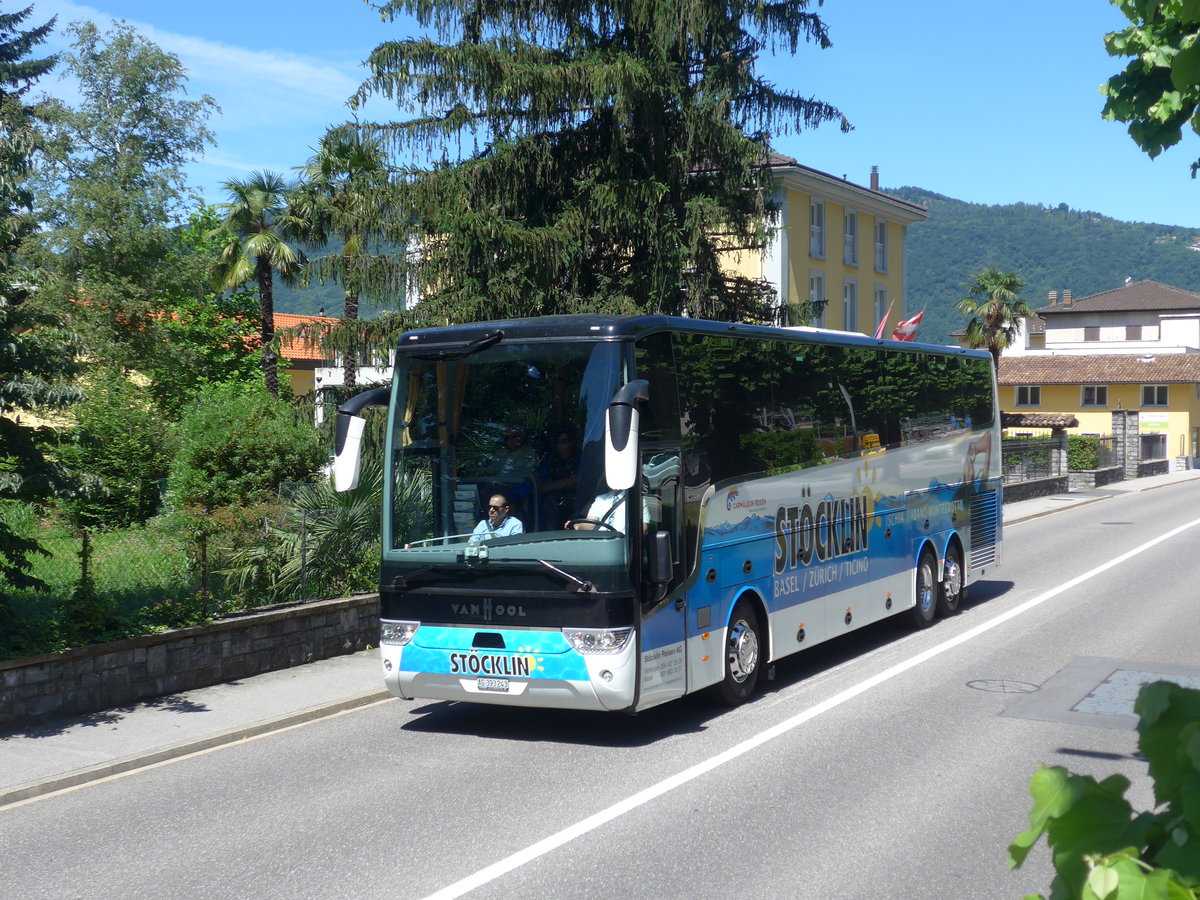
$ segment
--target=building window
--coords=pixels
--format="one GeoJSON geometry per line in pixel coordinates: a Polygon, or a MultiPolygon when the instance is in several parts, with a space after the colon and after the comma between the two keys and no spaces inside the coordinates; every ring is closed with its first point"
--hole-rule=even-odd
{"type": "Polygon", "coordinates": [[[887,262],[888,251],[887,234],[887,223],[883,221],[876,221],[874,228],[875,239],[874,244],[874,269],[879,272],[888,272],[887,262]]]}
{"type": "Polygon", "coordinates": [[[1167,454],[1167,434],[1145,434],[1140,436],[1140,455],[1142,460],[1154,460],[1165,459],[1167,454]]]}
{"type": "Polygon", "coordinates": [[[1082,385],[1081,406],[1086,407],[1108,407],[1107,389],[1107,385],[1082,385]]]}
{"type": "Polygon", "coordinates": [[[1143,339],[1142,334],[1142,326],[1138,325],[1127,325],[1125,329],[1125,339],[1128,341],[1140,341],[1143,339]]]}
{"type": "Polygon", "coordinates": [[[1019,407],[1040,407],[1040,385],[1018,385],[1016,389],[1015,405],[1019,407]]]}
{"type": "Polygon", "coordinates": [[[811,324],[816,327],[824,327],[827,301],[824,275],[822,271],[812,270],[809,277],[809,292],[808,297],[811,313],[811,324]]]}
{"type": "Polygon", "coordinates": [[[810,256],[818,258],[825,258],[825,232],[824,228],[825,218],[825,206],[823,202],[813,201],[810,205],[810,256]]]}
{"type": "Polygon", "coordinates": [[[1089,342],[1100,341],[1100,330],[1099,326],[1086,326],[1084,329],[1084,340],[1089,342]]]}
{"type": "Polygon", "coordinates": [[[1168,385],[1142,385],[1142,407],[1164,407],[1168,406],[1168,385]]]}
{"type": "Polygon", "coordinates": [[[849,265],[858,265],[858,217],[856,213],[846,211],[844,215],[844,264],[849,265]]]}
{"type": "Polygon", "coordinates": [[[875,285],[873,293],[873,304],[874,320],[878,328],[883,325],[888,313],[887,297],[886,288],[879,285],[875,285]]]}
{"type": "Polygon", "coordinates": [[[843,286],[843,329],[847,331],[858,331],[857,312],[857,284],[854,280],[846,279],[843,286]]]}

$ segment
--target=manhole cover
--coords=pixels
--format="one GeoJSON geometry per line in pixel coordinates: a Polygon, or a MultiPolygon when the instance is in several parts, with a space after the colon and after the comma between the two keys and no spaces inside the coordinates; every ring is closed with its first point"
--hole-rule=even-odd
{"type": "Polygon", "coordinates": [[[974,680],[966,683],[968,687],[977,690],[988,692],[1011,694],[1020,694],[1036,692],[1040,688],[1036,685],[1019,681],[999,680],[974,680]]]}

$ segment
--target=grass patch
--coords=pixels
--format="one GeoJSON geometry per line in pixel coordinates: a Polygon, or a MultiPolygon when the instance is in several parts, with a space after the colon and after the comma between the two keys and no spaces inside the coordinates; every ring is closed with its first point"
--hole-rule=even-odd
{"type": "Polygon", "coordinates": [[[182,624],[204,617],[194,600],[198,584],[192,569],[186,538],[166,522],[155,522],[141,527],[89,534],[89,591],[82,591],[82,537],[52,520],[37,522],[27,508],[8,508],[0,512],[14,529],[36,538],[48,555],[33,554],[31,574],[48,584],[48,591],[18,589],[0,584],[7,602],[8,624],[0,633],[0,659],[60,650],[83,643],[117,639],[182,624]]]}

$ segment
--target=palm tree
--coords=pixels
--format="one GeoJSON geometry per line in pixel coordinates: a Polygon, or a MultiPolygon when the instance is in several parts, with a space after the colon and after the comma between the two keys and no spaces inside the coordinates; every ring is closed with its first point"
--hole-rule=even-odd
{"type": "Polygon", "coordinates": [[[360,343],[355,324],[359,318],[359,300],[363,288],[369,284],[372,258],[369,248],[379,238],[379,223],[384,220],[375,209],[387,181],[386,157],[382,145],[376,141],[363,139],[350,129],[333,129],[323,137],[316,153],[301,170],[303,181],[292,197],[293,215],[306,226],[306,240],[312,245],[324,245],[334,236],[342,242],[341,252],[314,259],[311,273],[316,277],[327,275],[341,282],[344,296],[343,323],[350,323],[341,336],[345,388],[356,386],[357,359],[360,343]]]}
{"type": "Polygon", "coordinates": [[[993,267],[988,267],[972,275],[962,286],[968,295],[957,301],[957,310],[971,317],[965,329],[966,344],[973,348],[986,348],[992,354],[997,370],[1002,351],[1009,346],[1015,336],[1021,319],[1035,315],[1032,308],[1018,296],[1026,284],[1016,273],[1004,273],[993,267]]]}
{"type": "Polygon", "coordinates": [[[231,201],[223,205],[225,216],[223,227],[225,241],[213,273],[214,286],[218,289],[234,288],[254,278],[258,286],[261,318],[262,359],[266,388],[273,397],[279,397],[277,358],[272,342],[274,331],[273,273],[278,272],[286,281],[295,278],[304,262],[302,253],[288,242],[296,234],[296,224],[287,213],[287,200],[290,188],[278,174],[267,171],[254,172],[245,180],[232,179],[223,183],[231,201]]]}

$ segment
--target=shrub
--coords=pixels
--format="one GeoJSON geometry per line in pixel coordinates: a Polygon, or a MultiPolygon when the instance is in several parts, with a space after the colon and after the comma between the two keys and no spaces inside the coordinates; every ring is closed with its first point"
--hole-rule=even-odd
{"type": "Polygon", "coordinates": [[[85,400],[73,409],[74,427],[58,449],[59,459],[86,484],[93,484],[93,489],[64,502],[63,506],[78,528],[115,528],[144,523],[156,513],[159,505],[158,480],[167,477],[173,452],[173,443],[166,421],[155,411],[147,393],[118,371],[100,373],[85,400]]]}
{"type": "Polygon", "coordinates": [[[1046,835],[1057,874],[1051,885],[1051,898],[1082,898],[1088,900],[1189,900],[1200,898],[1200,693],[1164,681],[1143,686],[1134,707],[1139,717],[1139,751],[1148,764],[1157,810],[1135,813],[1124,796],[1131,782],[1118,774],[1099,782],[1089,776],[1077,776],[1060,767],[1044,768],[1035,773],[1029,788],[1034,799],[1029,828],[1009,847],[1010,867],[1019,867],[1041,835],[1046,835]]]}
{"type": "Polygon", "coordinates": [[[1099,467],[1100,439],[1098,435],[1068,435],[1068,467],[1070,471],[1090,471],[1099,467]]]}
{"type": "Polygon", "coordinates": [[[261,502],[273,496],[281,482],[312,480],[329,455],[315,427],[289,404],[271,397],[262,387],[232,384],[215,386],[186,411],[178,427],[179,448],[170,471],[168,486],[173,501],[181,508],[196,507],[206,511],[231,505],[261,502]]]}

